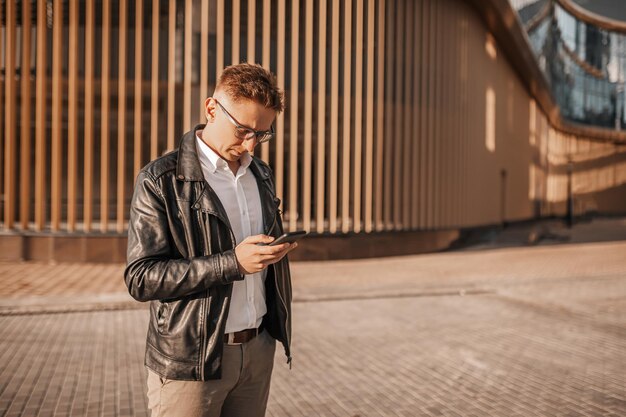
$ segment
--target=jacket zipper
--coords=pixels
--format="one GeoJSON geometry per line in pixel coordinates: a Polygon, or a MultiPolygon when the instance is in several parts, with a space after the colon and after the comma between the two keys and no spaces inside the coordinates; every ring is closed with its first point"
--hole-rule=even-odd
{"type": "MultiPolygon", "coordinates": [[[[205,292],[205,296],[202,302],[202,319],[201,346],[200,371],[201,380],[204,381],[205,376],[204,374],[206,350],[206,333],[208,324],[207,311],[207,307],[206,306],[209,294],[208,288],[205,292]]],[[[198,218],[201,226],[201,230],[203,235],[204,249],[204,255],[206,256],[208,251],[209,245],[207,239],[208,234],[206,229],[206,225],[204,221],[204,217],[201,210],[197,210],[198,218]]]]}
{"type": "MultiPolygon", "coordinates": [[[[278,296],[281,301],[282,305],[283,305],[286,316],[286,320],[284,325],[285,327],[285,336],[287,339],[287,345],[290,349],[290,342],[289,333],[287,330],[287,324],[289,320],[289,313],[287,308],[286,303],[282,296],[278,282],[277,274],[275,270],[274,274],[276,289],[278,296]]],[[[277,223],[277,212],[275,212],[273,218],[274,216],[274,221],[270,229],[266,234],[271,236],[271,233],[275,227],[277,223]]],[[[292,361],[291,352],[290,352],[287,361],[289,365],[290,370],[292,361]]]]}

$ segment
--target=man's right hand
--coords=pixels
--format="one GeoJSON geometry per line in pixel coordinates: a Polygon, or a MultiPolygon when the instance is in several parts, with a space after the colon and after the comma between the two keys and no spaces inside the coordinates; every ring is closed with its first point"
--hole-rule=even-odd
{"type": "Polygon", "coordinates": [[[252,274],[263,270],[269,265],[280,261],[285,255],[298,246],[298,243],[285,243],[273,246],[268,245],[276,238],[262,234],[258,235],[250,236],[240,243],[235,249],[235,254],[239,265],[239,269],[242,274],[252,274]]]}

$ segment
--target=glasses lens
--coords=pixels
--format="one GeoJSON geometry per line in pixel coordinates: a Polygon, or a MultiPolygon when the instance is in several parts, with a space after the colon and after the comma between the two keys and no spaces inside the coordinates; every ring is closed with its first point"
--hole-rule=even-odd
{"type": "Polygon", "coordinates": [[[258,137],[258,143],[264,143],[269,141],[274,138],[274,133],[272,132],[267,132],[258,137]]]}
{"type": "Polygon", "coordinates": [[[237,138],[243,140],[247,140],[251,139],[255,137],[255,132],[252,130],[240,127],[235,128],[235,134],[237,138]]]}

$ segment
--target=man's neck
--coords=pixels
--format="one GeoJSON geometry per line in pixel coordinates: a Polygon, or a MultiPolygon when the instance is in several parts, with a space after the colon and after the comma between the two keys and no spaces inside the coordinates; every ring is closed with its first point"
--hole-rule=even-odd
{"type": "Polygon", "coordinates": [[[226,161],[229,167],[233,174],[234,175],[236,176],[238,171],[241,164],[239,160],[235,161],[226,161]]]}

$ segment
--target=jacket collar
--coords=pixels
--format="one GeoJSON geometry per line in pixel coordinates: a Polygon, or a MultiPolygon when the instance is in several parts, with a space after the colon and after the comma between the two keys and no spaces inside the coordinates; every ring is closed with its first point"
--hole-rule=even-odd
{"type": "MultiPolygon", "coordinates": [[[[199,159],[195,132],[204,128],[205,124],[200,124],[195,126],[192,130],[184,135],[179,146],[178,159],[176,173],[176,179],[183,181],[197,181],[202,182],[201,192],[194,204],[194,208],[203,209],[216,215],[223,219],[228,224],[227,215],[219,199],[210,186],[205,181],[199,159]]],[[[277,209],[281,201],[275,195],[271,173],[268,167],[256,157],[252,157],[249,167],[252,171],[256,179],[259,190],[265,227],[271,227],[277,209]]]]}
{"type": "Polygon", "coordinates": [[[179,146],[177,167],[176,172],[176,179],[184,181],[204,181],[204,178],[198,156],[198,151],[196,146],[195,133],[198,130],[204,129],[205,125],[203,123],[195,126],[192,130],[186,133],[183,137],[179,146]]]}

